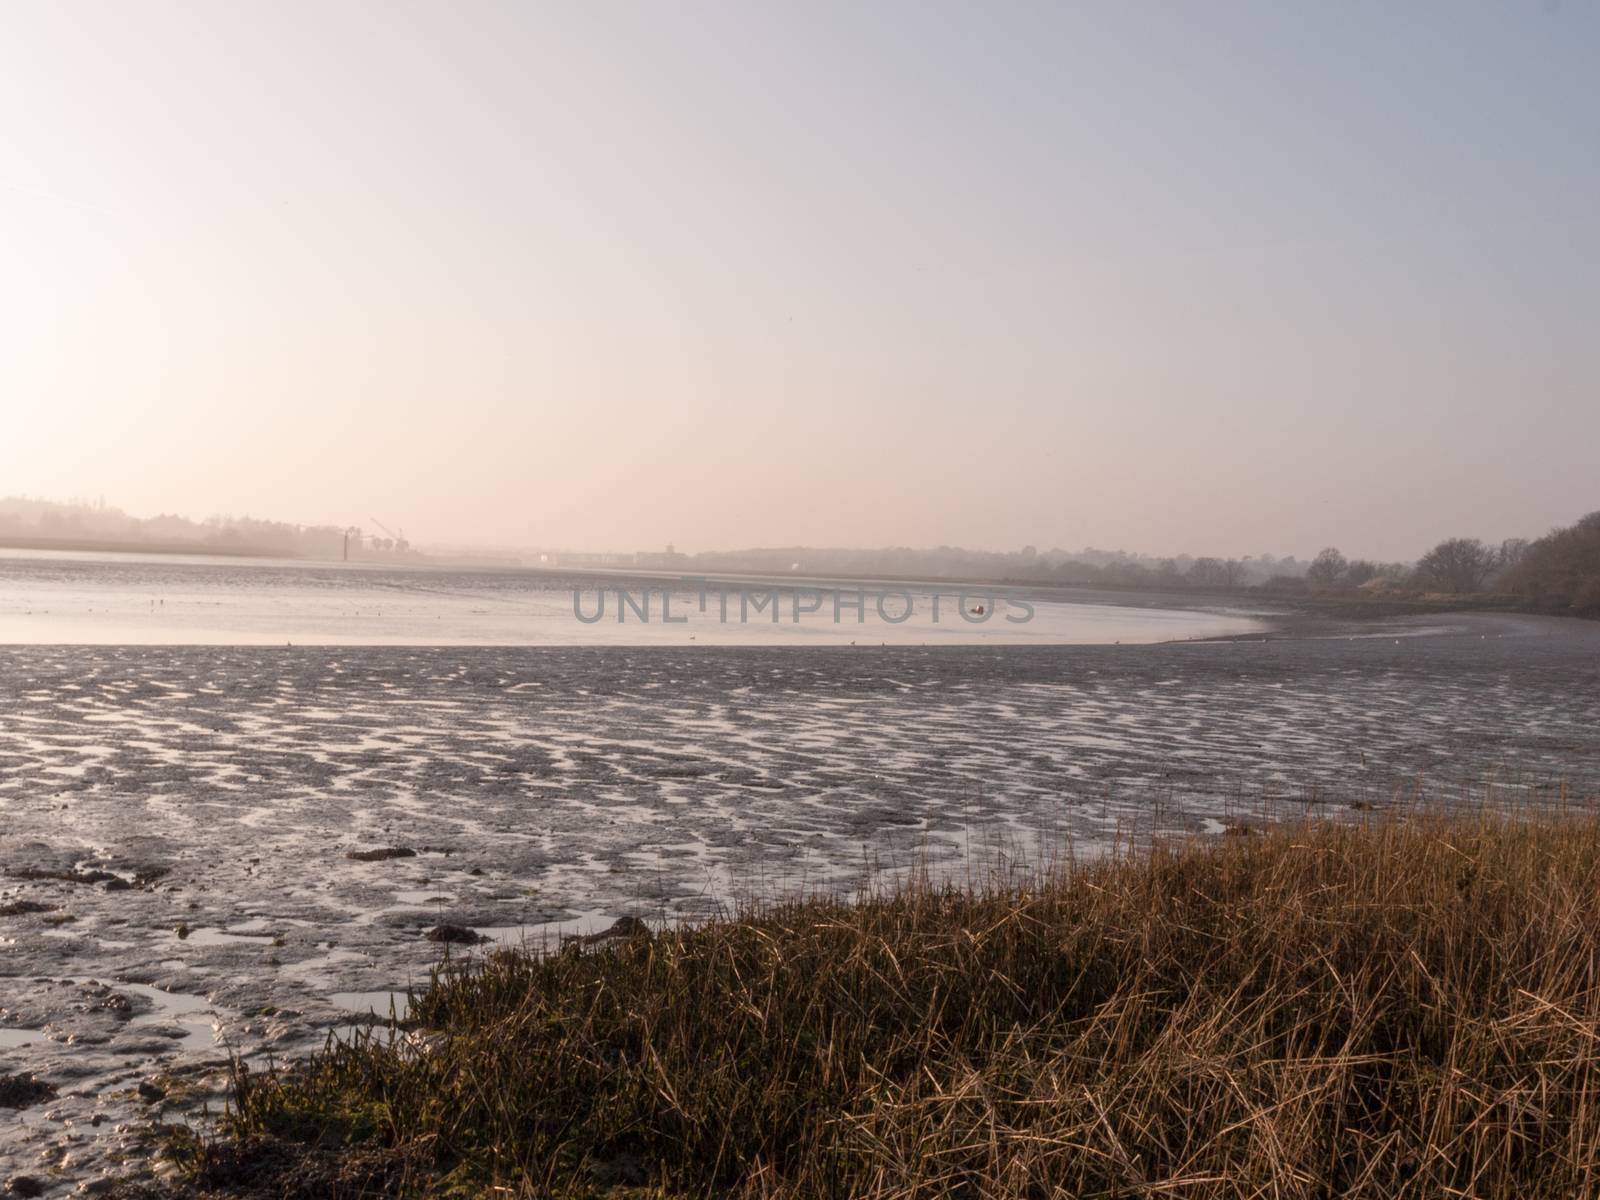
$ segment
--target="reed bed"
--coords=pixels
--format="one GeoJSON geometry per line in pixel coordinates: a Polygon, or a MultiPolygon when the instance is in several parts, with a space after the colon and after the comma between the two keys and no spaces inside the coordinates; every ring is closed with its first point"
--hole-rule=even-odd
{"type": "Polygon", "coordinates": [[[238,1070],[226,1137],[193,1150],[189,1168],[197,1190],[285,1195],[785,1197],[1189,1197],[1564,1197],[1600,1195],[1600,823],[1588,816],[1406,815],[1155,844],[1004,887],[953,889],[916,879],[851,905],[820,898],[550,956],[507,952],[442,972],[415,998],[407,1028],[337,1045],[284,1074],[238,1070]]]}

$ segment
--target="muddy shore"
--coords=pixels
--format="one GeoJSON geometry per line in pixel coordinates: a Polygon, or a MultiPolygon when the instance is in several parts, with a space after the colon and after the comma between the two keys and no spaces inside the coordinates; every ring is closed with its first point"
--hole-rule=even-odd
{"type": "Polygon", "coordinates": [[[1041,843],[1089,854],[1121,834],[1217,830],[1290,812],[1389,804],[1419,787],[1439,802],[1574,803],[1600,794],[1600,625],[1556,619],[1454,615],[1359,626],[1301,622],[1290,637],[1132,647],[413,649],[386,648],[0,647],[0,1076],[41,1082],[0,1126],[0,1184],[20,1173],[59,1195],[139,1162],[151,1120],[188,1119],[219,1094],[227,1053],[291,1055],[366,1020],[447,954],[600,929],[622,916],[689,921],[743,898],[808,888],[849,889],[919,861],[957,877],[1036,863],[1041,843]],[[476,945],[428,938],[440,925],[471,931],[476,945]]]}

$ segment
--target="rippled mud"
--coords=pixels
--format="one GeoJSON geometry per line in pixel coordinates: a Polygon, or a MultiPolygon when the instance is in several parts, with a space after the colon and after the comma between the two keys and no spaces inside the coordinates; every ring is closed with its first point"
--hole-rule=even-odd
{"type": "Polygon", "coordinates": [[[741,897],[812,888],[849,889],[916,862],[955,876],[1035,863],[1041,847],[1089,853],[1119,836],[1206,830],[1320,807],[1381,806],[1422,786],[1431,798],[1580,804],[1600,791],[1600,626],[1534,618],[1470,617],[1339,636],[1127,647],[416,649],[380,648],[25,647],[0,649],[0,1075],[40,1080],[51,1090],[0,1117],[0,1175],[24,1173],[62,1192],[145,1160],[152,1120],[186,1120],[220,1099],[228,1053],[285,1056],[404,1008],[402,990],[443,959],[564,935],[593,935],[624,915],[659,921],[698,919],[741,897]],[[468,931],[470,938],[430,939],[441,926],[468,931]]]}

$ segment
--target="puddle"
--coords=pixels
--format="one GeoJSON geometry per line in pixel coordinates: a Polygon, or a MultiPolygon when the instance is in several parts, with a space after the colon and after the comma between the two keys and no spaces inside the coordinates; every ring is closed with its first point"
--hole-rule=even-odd
{"type": "Polygon", "coordinates": [[[15,1048],[47,1040],[42,1031],[30,1029],[14,1028],[0,1028],[0,1048],[15,1048]]]}
{"type": "Polygon", "coordinates": [[[392,1011],[395,1019],[404,1020],[409,1010],[409,1000],[406,992],[400,991],[372,991],[368,992],[341,992],[330,994],[329,999],[335,1006],[352,1012],[369,1013],[387,1021],[392,1011]]]}
{"type": "Polygon", "coordinates": [[[167,992],[149,985],[119,982],[113,985],[117,990],[143,996],[155,1004],[155,1011],[132,1019],[129,1027],[161,1025],[175,1025],[186,1031],[176,1044],[192,1049],[202,1043],[215,1044],[221,1023],[214,1006],[204,997],[167,992]]]}
{"type": "Polygon", "coordinates": [[[309,978],[330,967],[359,963],[367,963],[371,961],[370,955],[361,951],[345,948],[332,948],[325,953],[283,969],[282,974],[292,978],[309,978]]]}
{"type": "Polygon", "coordinates": [[[437,890],[424,890],[416,890],[398,891],[393,893],[397,901],[402,905],[415,906],[434,904],[448,904],[452,902],[452,897],[442,894],[437,890]]]}
{"type": "Polygon", "coordinates": [[[611,912],[586,912],[576,917],[559,921],[518,925],[475,927],[473,931],[490,940],[496,947],[516,949],[557,949],[563,941],[578,937],[586,937],[603,932],[616,923],[618,916],[611,912]]]}
{"type": "Polygon", "coordinates": [[[376,1039],[379,1044],[387,1044],[387,1035],[389,1031],[386,1026],[358,1023],[335,1025],[325,1032],[337,1042],[347,1045],[360,1042],[365,1039],[376,1039]]]}
{"type": "Polygon", "coordinates": [[[258,946],[270,945],[272,934],[264,932],[260,933],[238,932],[233,929],[194,928],[181,937],[176,931],[168,931],[166,937],[168,941],[185,945],[208,946],[243,944],[252,944],[258,946]]]}

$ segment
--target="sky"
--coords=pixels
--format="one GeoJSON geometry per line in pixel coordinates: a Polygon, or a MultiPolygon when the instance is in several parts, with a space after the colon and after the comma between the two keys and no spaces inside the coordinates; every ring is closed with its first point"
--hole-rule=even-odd
{"type": "Polygon", "coordinates": [[[1309,555],[1330,544],[1367,557],[1410,558],[1443,537],[1536,535],[1600,507],[1600,2],[918,3],[189,3],[10,0],[0,21],[0,494],[102,497],[128,510],[402,527],[414,541],[620,550],[798,545],[1102,546],[1154,553],[1309,555]]]}

